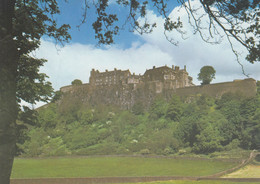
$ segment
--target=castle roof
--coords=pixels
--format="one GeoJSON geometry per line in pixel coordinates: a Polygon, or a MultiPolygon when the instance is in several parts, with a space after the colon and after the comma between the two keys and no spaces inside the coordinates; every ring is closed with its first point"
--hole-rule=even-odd
{"type": "Polygon", "coordinates": [[[146,70],[147,71],[143,74],[146,75],[160,74],[158,73],[162,74],[169,73],[167,72],[173,71],[170,67],[166,66],[163,66],[161,67],[156,68],[154,66],[152,69],[146,70]]]}
{"type": "Polygon", "coordinates": [[[129,68],[128,70],[119,70],[115,69],[111,71],[106,70],[105,72],[98,72],[98,75],[101,76],[105,76],[117,74],[123,75],[124,74],[128,74],[129,73],[130,74],[129,68]]]}

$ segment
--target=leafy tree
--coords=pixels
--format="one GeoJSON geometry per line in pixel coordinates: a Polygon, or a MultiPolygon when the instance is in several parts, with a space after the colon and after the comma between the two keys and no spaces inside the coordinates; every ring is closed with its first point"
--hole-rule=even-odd
{"type": "Polygon", "coordinates": [[[232,132],[232,138],[239,138],[244,127],[243,128],[242,119],[239,109],[240,107],[240,103],[241,102],[232,100],[224,104],[226,105],[224,106],[220,109],[221,113],[225,116],[228,121],[234,128],[232,132]]]}
{"type": "Polygon", "coordinates": [[[224,107],[226,103],[229,103],[231,101],[239,101],[245,98],[245,97],[238,93],[234,93],[228,92],[229,93],[224,93],[221,97],[220,99],[216,100],[217,109],[220,109],[224,107]]]}
{"type": "Polygon", "coordinates": [[[61,99],[62,95],[62,92],[60,91],[55,91],[53,96],[51,100],[52,104],[53,103],[61,99]]]}
{"type": "Polygon", "coordinates": [[[56,104],[52,103],[50,104],[48,104],[48,108],[44,108],[39,111],[38,120],[39,123],[38,126],[42,127],[44,130],[51,129],[55,128],[58,120],[57,108],[56,104]]]}
{"type": "Polygon", "coordinates": [[[39,74],[39,68],[45,61],[30,57],[28,54],[39,46],[41,37],[45,34],[54,38],[58,41],[68,40],[69,38],[67,31],[68,26],[65,25],[58,28],[56,22],[47,16],[59,12],[56,2],[52,1],[44,1],[47,6],[40,6],[41,2],[40,1],[4,0],[0,2],[0,59],[1,57],[0,66],[0,117],[0,154],[0,183],[6,184],[9,183],[14,153],[16,137],[15,132],[15,122],[17,118],[18,107],[16,103],[22,100],[30,103],[34,103],[41,100],[46,101],[50,93],[50,87],[49,83],[45,83],[46,74],[39,74]]]}
{"type": "Polygon", "coordinates": [[[42,151],[41,155],[46,156],[62,156],[66,155],[69,151],[66,146],[63,142],[62,138],[61,137],[57,137],[53,138],[49,137],[45,144],[41,147],[42,151]]]}
{"type": "Polygon", "coordinates": [[[174,149],[177,150],[179,145],[178,140],[177,140],[173,137],[173,133],[172,130],[166,129],[162,129],[164,130],[155,131],[151,132],[147,141],[146,146],[148,149],[154,153],[159,154],[165,154],[166,151],[167,153],[167,149],[168,147],[168,151],[173,153],[174,151],[174,149]],[[170,147],[170,151],[169,149],[170,147]]]}
{"type": "Polygon", "coordinates": [[[254,117],[253,115],[251,126],[248,127],[250,133],[252,137],[252,148],[255,149],[260,150],[260,109],[258,108],[255,112],[254,117]]]}
{"type": "Polygon", "coordinates": [[[139,101],[135,103],[132,108],[132,112],[136,115],[140,115],[144,114],[144,110],[145,112],[144,108],[145,108],[142,102],[139,101]]]}
{"type": "Polygon", "coordinates": [[[257,94],[260,98],[260,81],[257,81],[256,86],[257,84],[257,94]]]}
{"type": "Polygon", "coordinates": [[[158,119],[166,114],[167,106],[166,101],[161,97],[159,96],[155,98],[152,102],[149,109],[150,116],[148,116],[152,119],[158,119]]]}
{"type": "Polygon", "coordinates": [[[82,85],[82,81],[78,79],[76,79],[70,83],[73,85],[82,85]]]}
{"type": "Polygon", "coordinates": [[[77,112],[77,120],[82,124],[91,124],[93,121],[93,111],[92,113],[91,109],[89,110],[81,110],[77,112]]]}
{"type": "Polygon", "coordinates": [[[38,121],[38,112],[29,108],[25,106],[24,106],[22,111],[19,111],[18,115],[18,119],[16,122],[16,134],[17,138],[16,147],[16,155],[19,155],[23,153],[25,151],[21,149],[19,145],[25,144],[23,143],[30,138],[29,137],[27,134],[28,130],[28,127],[33,126],[31,127],[36,127],[36,125],[38,121]]]}
{"type": "Polygon", "coordinates": [[[45,131],[41,128],[35,128],[28,131],[28,135],[29,139],[25,141],[25,143],[21,145],[20,146],[21,149],[25,151],[24,152],[23,155],[32,157],[40,155],[42,152],[42,147],[48,140],[49,136],[46,131],[45,131]]]}
{"type": "MultiPolygon", "coordinates": [[[[27,54],[39,47],[41,36],[46,35],[55,39],[57,43],[68,41],[70,37],[67,31],[70,25],[61,25],[59,28],[57,22],[52,18],[59,13],[59,8],[56,0],[0,0],[0,79],[0,139],[0,183],[5,184],[9,183],[14,153],[15,141],[15,124],[18,110],[17,103],[21,99],[31,103],[41,100],[47,100],[45,93],[50,93],[39,85],[32,85],[38,82],[44,84],[45,76],[43,75],[31,77],[35,80],[31,80],[22,77],[28,75],[19,69],[22,64],[18,61],[29,61],[24,67],[25,71],[34,65],[31,61],[36,60],[27,54]],[[23,88],[24,84],[26,87],[33,86],[33,88],[23,88]],[[29,81],[31,85],[27,85],[29,81]]],[[[239,57],[233,46],[233,42],[238,42],[248,50],[247,60],[252,63],[259,60],[260,55],[259,36],[259,4],[258,0],[237,0],[228,2],[215,0],[207,1],[203,0],[199,1],[203,11],[202,15],[197,13],[197,8],[193,8],[190,4],[190,0],[187,1],[181,0],[177,2],[185,8],[190,19],[194,19],[190,23],[194,22],[194,30],[200,34],[204,41],[211,42],[210,38],[216,39],[216,35],[221,37],[220,28],[228,40],[234,53],[239,57]],[[205,17],[209,20],[208,28],[209,36],[205,38],[203,31],[206,27],[201,25],[201,19],[205,17]]],[[[168,7],[166,2],[160,1],[119,0],[115,2],[120,6],[126,9],[129,14],[126,18],[130,25],[131,29],[141,33],[150,33],[157,24],[144,21],[142,24],[137,18],[146,16],[148,6],[155,7],[158,11],[165,19],[164,25],[166,38],[172,43],[176,44],[173,38],[167,37],[167,32],[176,30],[183,35],[182,24],[181,19],[173,20],[168,16],[168,7]]],[[[86,22],[88,8],[96,8],[97,16],[96,20],[92,25],[95,32],[95,37],[102,43],[110,44],[113,43],[113,36],[118,34],[119,30],[124,28],[125,23],[121,28],[117,25],[119,18],[114,12],[109,10],[110,5],[107,0],[101,1],[93,1],[93,5],[88,1],[84,1],[85,5],[85,11],[83,14],[82,24],[86,22]]]]}
{"type": "Polygon", "coordinates": [[[202,153],[206,154],[217,151],[218,150],[221,148],[221,143],[220,145],[221,139],[220,135],[219,137],[219,133],[220,132],[211,126],[209,125],[204,129],[196,136],[196,140],[197,140],[194,145],[193,150],[197,153],[202,153]]]}
{"type": "Polygon", "coordinates": [[[166,114],[166,117],[170,118],[170,119],[175,121],[179,121],[181,116],[182,116],[183,110],[183,103],[181,101],[179,96],[174,95],[171,100],[169,105],[168,106],[166,114]]]}
{"type": "Polygon", "coordinates": [[[201,83],[202,85],[209,84],[210,84],[210,83],[214,78],[215,80],[215,73],[216,73],[215,69],[211,66],[205,66],[200,69],[200,73],[198,75],[198,80],[203,82],[201,83]]]}
{"type": "Polygon", "coordinates": [[[191,114],[190,116],[182,118],[179,124],[178,125],[176,133],[179,140],[181,140],[185,146],[186,145],[192,147],[196,141],[196,136],[200,133],[202,125],[200,121],[199,120],[199,116],[191,114]]]}

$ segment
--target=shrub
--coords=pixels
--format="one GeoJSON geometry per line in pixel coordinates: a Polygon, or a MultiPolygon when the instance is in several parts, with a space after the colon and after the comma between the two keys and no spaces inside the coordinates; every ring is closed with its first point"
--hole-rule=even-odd
{"type": "Polygon", "coordinates": [[[63,144],[63,141],[61,137],[57,137],[55,138],[49,138],[48,142],[47,143],[43,145],[42,150],[42,151],[41,155],[44,156],[63,156],[69,153],[69,151],[66,146],[67,145],[63,144]]]}
{"type": "Polygon", "coordinates": [[[82,85],[82,81],[78,79],[76,79],[70,83],[73,85],[82,85]]]}
{"type": "Polygon", "coordinates": [[[150,150],[148,149],[142,149],[141,151],[140,149],[140,154],[145,155],[146,155],[150,154],[150,150]]]}

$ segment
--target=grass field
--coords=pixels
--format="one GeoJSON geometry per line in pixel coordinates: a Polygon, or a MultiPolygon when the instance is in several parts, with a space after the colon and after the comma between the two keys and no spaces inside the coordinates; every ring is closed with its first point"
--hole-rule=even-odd
{"type": "MultiPolygon", "coordinates": [[[[208,180],[210,181],[173,181],[157,182],[141,183],[137,183],[140,184],[238,184],[238,182],[222,181],[212,181],[208,180]]],[[[259,184],[260,182],[239,182],[239,184],[259,184]]],[[[130,183],[133,184],[135,183],[130,183]]],[[[125,182],[124,184],[126,184],[125,182]]],[[[129,182],[128,184],[130,184],[129,182]]]]}
{"type": "Polygon", "coordinates": [[[247,166],[225,176],[223,177],[228,178],[260,178],[260,165],[247,165],[247,166]]]}
{"type": "Polygon", "coordinates": [[[123,157],[86,157],[84,158],[55,158],[33,159],[15,159],[11,178],[43,178],[66,177],[102,177],[125,176],[204,176],[209,175],[234,167],[237,163],[228,162],[213,160],[196,160],[180,159],[158,158],[123,157]]]}

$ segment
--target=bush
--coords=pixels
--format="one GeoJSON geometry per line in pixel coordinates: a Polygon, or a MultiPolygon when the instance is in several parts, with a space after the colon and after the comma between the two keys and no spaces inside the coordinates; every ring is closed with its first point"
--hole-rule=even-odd
{"type": "Polygon", "coordinates": [[[69,151],[66,146],[67,145],[63,144],[63,141],[61,137],[58,137],[54,138],[49,138],[48,142],[47,143],[43,145],[42,150],[42,151],[41,155],[44,156],[63,156],[68,154],[69,152],[69,151]]]}
{"type": "Polygon", "coordinates": [[[25,141],[26,142],[22,145],[19,145],[20,149],[22,149],[24,153],[21,155],[24,157],[35,157],[40,155],[41,153],[42,155],[42,147],[47,141],[48,136],[46,132],[41,128],[36,128],[29,131],[28,134],[29,139],[25,141]]]}
{"type": "Polygon", "coordinates": [[[257,156],[256,154],[255,160],[258,162],[260,162],[260,154],[258,154],[257,156]]]}
{"type": "Polygon", "coordinates": [[[237,149],[240,144],[240,141],[237,139],[233,139],[232,142],[231,142],[227,145],[224,147],[224,150],[230,151],[229,150],[237,149]]]}
{"type": "Polygon", "coordinates": [[[192,148],[188,147],[183,149],[180,149],[178,152],[179,155],[183,155],[190,154],[192,150],[192,148]]]}
{"type": "Polygon", "coordinates": [[[92,146],[90,146],[86,148],[79,149],[73,152],[74,154],[79,155],[108,155],[123,154],[127,152],[127,150],[123,148],[121,148],[119,144],[111,142],[112,143],[108,143],[106,142],[104,143],[96,144],[92,146]]]}
{"type": "Polygon", "coordinates": [[[70,83],[73,85],[82,85],[82,81],[78,79],[76,79],[70,83]]]}
{"type": "Polygon", "coordinates": [[[140,149],[140,154],[145,155],[146,155],[150,154],[150,150],[148,149],[142,149],[141,151],[140,149]]]}
{"type": "Polygon", "coordinates": [[[164,156],[165,155],[173,154],[174,152],[174,150],[170,147],[166,147],[163,152],[164,156]]]}

